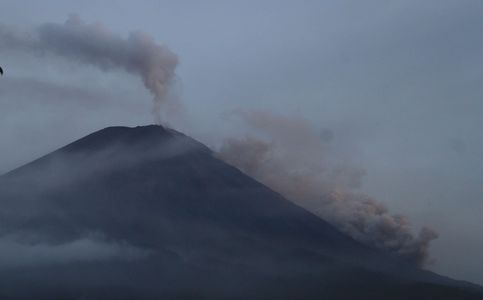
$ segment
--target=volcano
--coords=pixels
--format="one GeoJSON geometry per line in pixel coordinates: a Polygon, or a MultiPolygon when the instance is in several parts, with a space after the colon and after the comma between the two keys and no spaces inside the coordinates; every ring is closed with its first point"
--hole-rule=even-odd
{"type": "Polygon", "coordinates": [[[206,146],[172,129],[154,125],[133,128],[111,127],[98,131],[0,177],[0,295],[0,299],[483,299],[483,290],[478,286],[444,277],[418,268],[388,253],[362,245],[313,214],[298,206],[221,160],[206,146]]]}

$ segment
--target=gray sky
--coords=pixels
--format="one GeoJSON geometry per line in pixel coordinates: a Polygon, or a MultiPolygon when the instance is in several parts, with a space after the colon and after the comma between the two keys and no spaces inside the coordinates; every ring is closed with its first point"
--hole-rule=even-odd
{"type": "MultiPolygon", "coordinates": [[[[386,204],[392,211],[408,215],[414,224],[431,226],[441,234],[430,249],[436,261],[430,268],[440,273],[483,284],[483,160],[483,117],[483,2],[477,0],[331,1],[4,1],[0,1],[0,23],[26,29],[47,22],[63,23],[70,13],[76,13],[87,22],[100,21],[115,32],[125,36],[132,30],[141,30],[154,36],[157,41],[166,45],[179,56],[175,92],[183,103],[183,113],[167,116],[174,126],[211,145],[216,144],[219,138],[237,130],[237,125],[226,120],[224,113],[235,109],[260,110],[303,116],[318,128],[330,128],[341,152],[366,171],[361,190],[386,204]]],[[[122,72],[102,72],[95,68],[48,56],[39,57],[13,52],[0,52],[0,64],[6,71],[0,83],[0,173],[5,172],[93,131],[112,125],[140,125],[152,123],[151,96],[138,77],[122,72]]]]}

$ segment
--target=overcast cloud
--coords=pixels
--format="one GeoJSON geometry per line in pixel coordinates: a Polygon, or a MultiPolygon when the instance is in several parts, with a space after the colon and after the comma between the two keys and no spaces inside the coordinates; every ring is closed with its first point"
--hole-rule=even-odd
{"type": "MultiPolygon", "coordinates": [[[[387,206],[391,211],[404,214],[417,226],[427,225],[438,230],[439,238],[432,243],[431,252],[436,261],[430,268],[447,275],[483,284],[483,234],[483,200],[483,164],[481,156],[483,152],[483,84],[483,2],[475,0],[345,1],[165,1],[115,2],[79,1],[0,1],[0,23],[26,30],[47,22],[63,23],[70,13],[76,13],[89,23],[100,21],[124,38],[133,30],[139,29],[152,35],[155,41],[167,46],[179,57],[175,90],[183,104],[184,112],[169,118],[173,126],[216,148],[224,136],[243,133],[243,128],[223,116],[234,109],[266,111],[288,115],[301,115],[317,129],[329,128],[333,135],[332,145],[340,150],[338,154],[366,171],[359,189],[387,206]]],[[[152,123],[152,97],[139,77],[120,71],[106,73],[91,66],[84,66],[56,57],[31,55],[10,50],[0,52],[0,64],[6,72],[0,82],[0,174],[5,172],[93,131],[112,125],[134,126],[152,123]]]]}

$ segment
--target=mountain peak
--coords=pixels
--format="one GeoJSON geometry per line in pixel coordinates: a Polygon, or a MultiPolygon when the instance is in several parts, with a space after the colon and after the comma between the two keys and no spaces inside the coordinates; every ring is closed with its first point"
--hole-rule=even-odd
{"type": "Polygon", "coordinates": [[[135,127],[109,127],[95,132],[14,171],[0,178],[0,243],[9,257],[0,263],[0,291],[11,289],[11,295],[1,295],[1,299],[31,299],[23,292],[27,291],[41,299],[63,298],[122,299],[287,299],[404,299],[417,298],[460,299],[481,299],[480,294],[473,294],[473,288],[414,268],[396,260],[382,252],[363,246],[313,214],[296,205],[235,168],[218,159],[206,146],[177,131],[161,126],[152,125],[135,127]],[[21,270],[15,278],[11,276],[13,270],[21,270]],[[5,261],[9,268],[1,268],[5,261]]]}
{"type": "Polygon", "coordinates": [[[63,150],[79,150],[81,147],[83,150],[90,149],[95,149],[99,147],[104,147],[114,143],[126,143],[126,145],[132,145],[140,143],[155,143],[168,138],[182,135],[175,131],[164,127],[160,125],[148,125],[146,126],[129,127],[121,126],[114,126],[105,128],[95,132],[73,143],[66,146],[63,150]]]}
{"type": "Polygon", "coordinates": [[[17,174],[28,171],[32,168],[41,168],[45,170],[45,167],[52,165],[52,161],[67,160],[71,163],[80,164],[95,164],[94,161],[101,159],[105,162],[109,162],[117,164],[124,160],[134,163],[140,163],[143,161],[151,161],[157,159],[162,159],[168,156],[177,155],[181,155],[194,152],[206,153],[211,155],[212,151],[207,147],[201,143],[173,129],[159,125],[135,126],[134,127],[118,126],[107,127],[86,136],[44,156],[6,174],[7,175],[17,174]]]}

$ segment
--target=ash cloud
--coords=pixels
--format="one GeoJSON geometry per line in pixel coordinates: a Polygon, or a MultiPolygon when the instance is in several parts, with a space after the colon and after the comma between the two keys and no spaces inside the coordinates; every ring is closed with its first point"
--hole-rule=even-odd
{"type": "Polygon", "coordinates": [[[382,203],[358,191],[365,173],[362,169],[355,167],[348,163],[341,163],[336,157],[337,150],[332,147],[333,133],[329,130],[318,131],[302,118],[281,116],[265,112],[239,112],[235,113],[253,133],[240,138],[226,138],[219,151],[220,157],[293,201],[317,214],[357,240],[371,246],[392,252],[411,262],[421,266],[428,262],[430,242],[439,236],[434,230],[424,227],[415,235],[409,221],[405,216],[390,213],[382,203]]]}
{"type": "Polygon", "coordinates": [[[0,24],[0,50],[7,49],[39,55],[47,54],[74,60],[85,64],[92,65],[104,71],[120,69],[140,76],[145,86],[154,96],[153,100],[154,104],[153,111],[156,123],[161,123],[161,107],[166,101],[170,86],[175,79],[175,70],[179,60],[176,55],[166,47],[157,43],[150,35],[140,31],[131,32],[127,38],[113,33],[101,23],[86,23],[76,15],[70,15],[65,23],[61,24],[53,23],[45,23],[29,32],[23,32],[0,24]]]}

